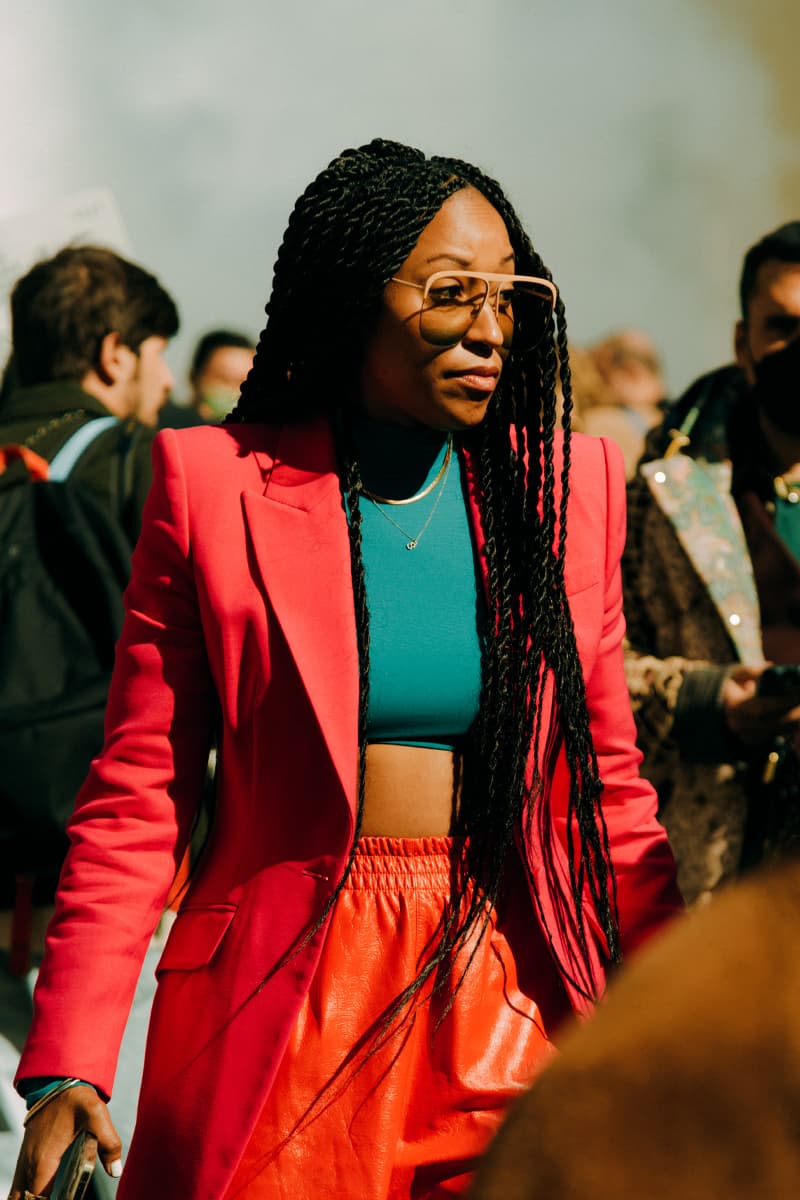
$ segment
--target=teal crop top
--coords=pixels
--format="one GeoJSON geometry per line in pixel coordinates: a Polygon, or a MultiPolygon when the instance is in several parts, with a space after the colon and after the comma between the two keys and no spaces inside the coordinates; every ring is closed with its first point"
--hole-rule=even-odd
{"type": "MultiPolygon", "coordinates": [[[[481,681],[480,634],[484,619],[484,601],[467,509],[463,468],[454,447],[446,474],[426,498],[404,506],[379,505],[361,496],[363,558],[370,623],[370,680],[367,741],[454,749],[477,716],[481,681]],[[406,544],[418,536],[420,544],[408,551],[406,544]]],[[[447,444],[445,435],[420,427],[405,427],[361,419],[355,429],[361,475],[366,489],[390,498],[404,498],[426,488],[443,465],[447,444]]]]}

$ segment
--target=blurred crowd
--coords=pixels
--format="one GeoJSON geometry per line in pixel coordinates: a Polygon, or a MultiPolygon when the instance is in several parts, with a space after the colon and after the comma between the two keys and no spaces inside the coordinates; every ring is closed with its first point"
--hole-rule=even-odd
{"type": "MultiPolygon", "coordinates": [[[[569,347],[574,430],[618,444],[628,480],[628,534],[623,566],[627,677],[646,777],[654,783],[688,906],[698,910],[614,985],[601,1015],[566,1041],[563,1055],[513,1115],[489,1157],[476,1194],[485,1197],[697,1196],[789,1197],[800,1184],[800,1134],[784,1115],[796,1109],[800,1079],[794,1056],[800,872],[793,855],[800,827],[800,761],[796,755],[800,708],[800,220],[769,232],[743,254],[739,300],[731,296],[732,358],[710,368],[679,397],[669,398],[657,343],[640,328],[620,328],[596,343],[569,347]]],[[[15,577],[4,514],[21,472],[46,474],[73,445],[72,476],[92,498],[81,518],[113,524],[126,554],[135,543],[149,482],[151,442],[158,429],[221,421],[233,409],[256,352],[250,336],[227,328],[211,328],[195,347],[185,385],[178,385],[164,355],[178,328],[178,309],[165,287],[147,270],[102,247],[72,246],[37,264],[15,285],[11,299],[12,347],[0,395],[0,588],[15,577]]],[[[20,986],[37,952],[37,914],[51,901],[63,849],[55,816],[21,813],[20,793],[0,784],[0,899],[4,907],[3,1036],[17,1049],[25,1026],[20,986]]],[[[0,686],[0,747],[21,748],[11,717],[25,698],[12,693],[13,671],[0,686]]],[[[20,627],[3,607],[0,634],[4,665],[20,654],[20,627]]],[[[70,732],[75,772],[85,769],[101,734],[96,724],[82,741],[70,732]]],[[[50,670],[54,654],[33,635],[27,658],[50,670]]],[[[65,662],[55,690],[68,690],[73,668],[65,662]]],[[[54,752],[48,771],[68,776],[54,752]]],[[[73,651],[85,663],[96,646],[73,651]]],[[[19,776],[32,778],[22,757],[19,776]]]]}
{"type": "Polygon", "coordinates": [[[644,331],[632,328],[617,331],[589,346],[572,345],[570,349],[574,410],[573,427],[590,435],[611,437],[622,448],[627,478],[634,476],[649,430],[661,423],[669,406],[662,366],[655,343],[644,331]]]}

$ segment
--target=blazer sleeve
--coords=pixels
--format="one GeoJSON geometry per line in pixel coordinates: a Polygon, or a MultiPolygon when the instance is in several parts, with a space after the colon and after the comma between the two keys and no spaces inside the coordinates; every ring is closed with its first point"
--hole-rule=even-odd
{"type": "Polygon", "coordinates": [[[118,648],[106,713],[106,741],[80,792],[68,829],[71,846],[63,869],[36,990],[32,1028],[18,1069],[18,1078],[69,1075],[91,1080],[105,1095],[110,1095],[120,1042],[144,955],[187,845],[202,792],[216,703],[199,616],[190,544],[186,485],[173,431],[159,436],[153,446],[153,485],[145,507],[142,531],[133,559],[132,578],[125,596],[126,616],[118,648]]]}
{"type": "Polygon", "coordinates": [[[675,862],[663,828],[657,819],[657,799],[653,787],[638,774],[642,756],[636,745],[636,734],[624,672],[623,653],[624,621],[620,562],[625,540],[626,513],[624,468],[620,450],[609,439],[600,439],[605,457],[606,509],[607,514],[603,624],[597,656],[587,683],[587,698],[592,734],[603,784],[602,804],[615,874],[623,953],[634,949],[684,906],[677,886],[675,862]]]}

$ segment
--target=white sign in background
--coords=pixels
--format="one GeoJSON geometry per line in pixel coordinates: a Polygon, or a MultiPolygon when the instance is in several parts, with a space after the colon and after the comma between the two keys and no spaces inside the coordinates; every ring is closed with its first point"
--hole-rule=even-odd
{"type": "Polygon", "coordinates": [[[130,241],[122,216],[113,193],[108,188],[96,188],[64,197],[36,210],[0,217],[0,369],[7,358],[10,348],[10,326],[9,297],[15,282],[39,260],[51,256],[66,245],[91,243],[106,246],[126,256],[130,255],[130,241]]]}

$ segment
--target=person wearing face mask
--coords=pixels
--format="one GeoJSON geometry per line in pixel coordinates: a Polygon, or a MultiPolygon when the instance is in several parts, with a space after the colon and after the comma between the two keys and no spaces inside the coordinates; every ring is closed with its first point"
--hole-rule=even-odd
{"type": "Polygon", "coordinates": [[[189,371],[190,395],[187,403],[168,402],[161,410],[159,428],[181,428],[204,423],[220,424],[237,404],[241,387],[252,366],[255,350],[252,339],[243,334],[225,329],[215,329],[204,334],[198,342],[193,353],[189,371]]]}
{"type": "Polygon", "coordinates": [[[227,330],[213,330],[203,336],[197,344],[190,368],[190,380],[192,389],[191,404],[205,422],[220,423],[236,406],[242,385],[252,367],[255,350],[254,342],[245,335],[227,330]]]}
{"type": "Polygon", "coordinates": [[[628,490],[629,520],[623,575],[627,624],[626,671],[645,762],[644,771],[659,791],[660,813],[678,860],[680,885],[688,902],[704,900],[718,885],[744,868],[795,843],[800,823],[800,765],[797,757],[800,696],[790,665],[800,663],[800,221],[790,222],[763,237],[745,256],[740,283],[741,316],[735,327],[736,368],[723,368],[694,383],[664,432],[662,457],[642,463],[628,490]],[[708,407],[723,417],[724,437],[703,437],[708,407]],[[773,673],[760,679],[769,663],[783,666],[776,696],[773,673]]]}

